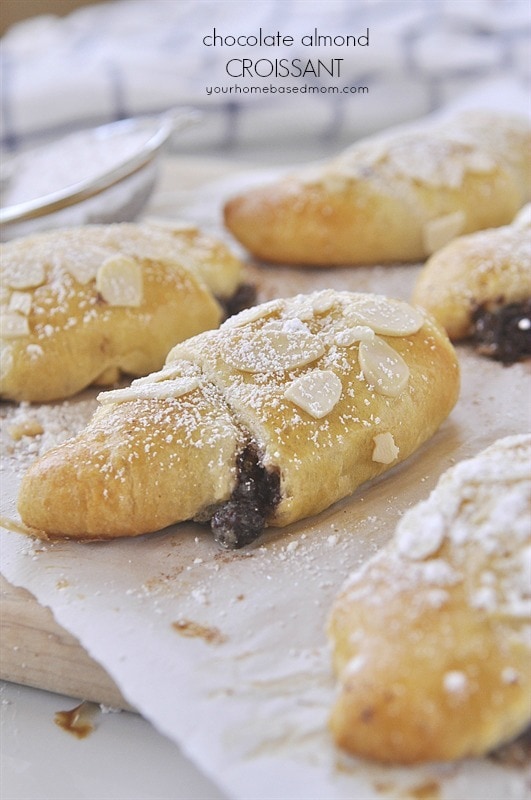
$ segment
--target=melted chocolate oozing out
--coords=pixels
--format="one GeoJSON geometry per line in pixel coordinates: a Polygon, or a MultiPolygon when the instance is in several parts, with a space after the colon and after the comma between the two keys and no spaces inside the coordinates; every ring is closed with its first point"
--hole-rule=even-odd
{"type": "Polygon", "coordinates": [[[238,459],[238,483],[229,500],[217,509],[211,519],[211,527],[215,540],[226,549],[237,549],[249,544],[258,538],[264,529],[267,516],[273,511],[280,501],[280,477],[278,471],[269,471],[260,463],[256,447],[250,444],[243,450],[238,459]]]}
{"type": "Polygon", "coordinates": [[[513,363],[531,355],[531,299],[521,302],[501,305],[497,308],[488,310],[482,305],[474,309],[472,317],[475,328],[474,339],[478,352],[507,364],[513,363]]]}

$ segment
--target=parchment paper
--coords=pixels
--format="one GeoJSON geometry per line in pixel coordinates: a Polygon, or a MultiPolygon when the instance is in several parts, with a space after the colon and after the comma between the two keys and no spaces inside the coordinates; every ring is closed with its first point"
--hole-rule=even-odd
{"type": "MultiPolygon", "coordinates": [[[[255,545],[238,552],[219,551],[206,528],[185,523],[153,535],[108,543],[37,543],[17,533],[1,531],[1,569],[7,580],[30,591],[109,673],[126,699],[195,761],[230,797],[239,800],[339,800],[417,797],[445,800],[522,800],[527,796],[531,774],[526,766],[507,766],[490,759],[408,769],[383,767],[345,756],[335,748],[326,726],[335,690],[324,628],[332,600],[347,575],[389,539],[401,514],[432,490],[440,474],[456,461],[475,454],[501,436],[530,430],[531,369],[529,363],[505,367],[476,355],[465,345],[457,348],[462,370],[462,392],[457,407],[433,438],[404,463],[320,515],[283,529],[269,531],[255,545]]],[[[19,477],[36,454],[80,427],[95,407],[95,392],[86,392],[77,399],[49,406],[2,407],[2,514],[16,518],[15,501],[19,477]],[[28,419],[40,421],[44,434],[12,440],[13,427],[28,419]]],[[[215,232],[221,232],[219,212],[222,200],[238,187],[262,176],[208,162],[167,160],[160,189],[147,214],[190,219],[215,232]]],[[[257,282],[260,300],[328,286],[384,293],[407,300],[419,267],[405,266],[305,271],[248,264],[249,277],[257,282]]]]}

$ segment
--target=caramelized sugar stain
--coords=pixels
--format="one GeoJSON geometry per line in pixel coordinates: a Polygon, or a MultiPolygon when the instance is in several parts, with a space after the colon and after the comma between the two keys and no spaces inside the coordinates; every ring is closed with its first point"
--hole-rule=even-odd
{"type": "Polygon", "coordinates": [[[84,701],[82,703],[70,710],[56,712],[54,716],[54,723],[64,730],[80,739],[85,738],[95,730],[95,726],[93,720],[99,708],[95,703],[84,701]]]}
{"type": "Polygon", "coordinates": [[[375,791],[382,794],[389,794],[393,793],[394,797],[401,800],[440,800],[441,785],[435,780],[428,779],[424,782],[410,787],[400,788],[391,781],[378,781],[373,784],[375,791]]]}
{"type": "Polygon", "coordinates": [[[254,558],[256,554],[251,551],[239,552],[232,550],[228,551],[222,551],[215,553],[214,558],[215,562],[227,563],[231,563],[235,561],[251,558],[254,558]]]}
{"type": "Polygon", "coordinates": [[[196,622],[189,620],[180,620],[172,623],[172,628],[183,636],[191,638],[202,638],[206,643],[219,645],[227,641],[227,637],[219,631],[216,627],[204,626],[196,622]]]}
{"type": "Polygon", "coordinates": [[[437,781],[431,780],[427,780],[427,781],[416,786],[410,787],[407,789],[404,798],[411,798],[414,800],[438,800],[440,797],[440,785],[437,781]]]}
{"type": "Polygon", "coordinates": [[[388,793],[394,791],[396,787],[392,782],[378,781],[373,784],[374,789],[378,793],[388,793]]]}

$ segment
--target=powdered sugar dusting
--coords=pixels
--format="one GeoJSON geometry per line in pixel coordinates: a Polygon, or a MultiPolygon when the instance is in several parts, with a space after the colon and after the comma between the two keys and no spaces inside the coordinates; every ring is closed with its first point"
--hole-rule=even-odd
{"type": "Polygon", "coordinates": [[[349,582],[349,597],[354,598],[372,589],[365,579],[367,572],[378,574],[379,560],[392,558],[396,566],[395,582],[384,591],[387,596],[377,595],[370,602],[390,602],[390,598],[406,587],[418,592],[417,602],[422,605],[430,588],[466,583],[469,606],[500,618],[531,621],[531,435],[516,435],[499,440],[474,458],[462,461],[444,473],[429,498],[410,509],[398,523],[391,553],[381,554],[359,572],[353,573],[349,582]]]}
{"type": "Polygon", "coordinates": [[[379,338],[380,349],[371,360],[385,377],[386,393],[395,397],[408,390],[409,369],[406,365],[408,338],[397,336],[398,321],[427,342],[431,337],[425,317],[410,306],[381,296],[326,289],[305,295],[296,295],[288,300],[276,300],[237,315],[225,322],[217,332],[203,334],[175,347],[167,358],[168,367],[185,359],[200,366],[205,376],[222,391],[239,424],[251,431],[260,442],[264,436],[264,419],[270,420],[266,449],[267,462],[287,469],[279,453],[285,448],[293,471],[302,469],[295,438],[302,437],[311,441],[315,449],[341,447],[350,428],[377,426],[381,417],[374,413],[372,406],[382,394],[383,381],[379,380],[372,386],[358,364],[362,345],[377,338],[367,324],[358,329],[359,335],[337,342],[338,335],[345,331],[352,331],[352,320],[363,313],[368,319],[374,304],[374,319],[382,324],[387,312],[392,329],[390,344],[379,338]],[[329,411],[340,409],[340,425],[331,425],[329,411]],[[308,414],[312,400],[306,391],[311,383],[316,404],[308,414]],[[395,347],[401,345],[404,355],[400,356],[395,347]],[[320,391],[312,375],[323,384],[320,391]]]}
{"type": "MultiPolygon", "coordinates": [[[[407,130],[399,133],[391,132],[356,143],[332,162],[324,175],[315,170],[308,172],[307,183],[314,183],[323,180],[327,186],[341,189],[349,179],[367,179],[367,169],[377,169],[380,185],[392,185],[398,178],[432,187],[448,189],[459,189],[467,175],[491,173],[498,168],[513,168],[512,158],[513,144],[529,135],[529,128],[525,119],[509,118],[478,113],[463,115],[440,124],[412,126],[407,130]]],[[[377,176],[369,171],[369,181],[377,176]]]]}
{"type": "Polygon", "coordinates": [[[2,397],[19,400],[45,401],[70,396],[96,381],[111,367],[116,373],[143,374],[160,366],[170,347],[182,337],[219,324],[221,309],[212,295],[230,298],[241,281],[242,265],[225,245],[195,230],[121,223],[113,225],[95,225],[37,234],[1,245],[2,293],[2,343],[9,342],[9,357],[2,359],[2,397]],[[179,303],[184,299],[197,304],[197,324],[182,322],[191,316],[175,314],[169,302],[179,303]],[[137,341],[155,320],[160,334],[148,345],[137,341]],[[73,360],[69,354],[76,347],[80,357],[73,360]]]}
{"type": "Polygon", "coordinates": [[[1,410],[2,461],[0,465],[0,470],[7,469],[21,476],[35,459],[78,433],[88,422],[97,407],[95,392],[87,391],[84,395],[79,397],[74,401],[65,401],[51,405],[34,405],[24,402],[16,406],[4,405],[1,410]]]}

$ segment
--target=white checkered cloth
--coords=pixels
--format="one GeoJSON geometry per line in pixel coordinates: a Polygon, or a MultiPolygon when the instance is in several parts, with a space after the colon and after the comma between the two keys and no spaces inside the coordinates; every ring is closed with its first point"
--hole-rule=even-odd
{"type": "Polygon", "coordinates": [[[201,124],[177,140],[176,151],[202,154],[278,152],[288,158],[309,148],[315,151],[337,148],[373,131],[425,115],[489,88],[490,105],[528,106],[531,80],[531,18],[529,0],[329,0],[325,3],[299,0],[115,0],[79,9],[66,17],[40,16],[14,26],[1,40],[1,148],[11,152],[57,137],[72,130],[136,115],[160,112],[171,107],[192,106],[204,112],[201,124]],[[225,70],[229,58],[265,59],[261,66],[280,58],[324,61],[342,57],[341,77],[325,75],[284,78],[232,78],[225,70]],[[277,34],[294,37],[293,47],[207,46],[202,41],[215,29],[222,36],[277,34]],[[302,46],[301,37],[316,31],[336,38],[337,46],[302,46]],[[299,94],[251,94],[247,86],[299,87],[299,94]],[[341,46],[341,36],[365,36],[369,28],[369,45],[341,46]],[[329,87],[367,87],[368,92],[333,93],[325,90],[329,87]],[[207,87],[235,87],[230,93],[206,93],[207,87]]]}

